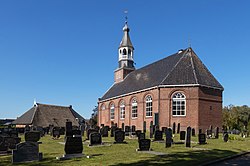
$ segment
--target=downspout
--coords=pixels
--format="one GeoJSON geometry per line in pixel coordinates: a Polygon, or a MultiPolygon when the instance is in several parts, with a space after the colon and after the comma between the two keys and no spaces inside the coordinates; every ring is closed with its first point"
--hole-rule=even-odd
{"type": "Polygon", "coordinates": [[[158,88],[158,124],[160,128],[160,87],[158,86],[157,90],[158,88]]]}

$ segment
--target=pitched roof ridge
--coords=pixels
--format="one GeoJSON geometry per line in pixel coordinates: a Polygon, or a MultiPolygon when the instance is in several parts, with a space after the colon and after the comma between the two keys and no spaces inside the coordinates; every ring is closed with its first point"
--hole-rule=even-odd
{"type": "Polygon", "coordinates": [[[70,108],[70,106],[62,106],[58,105],[48,104],[36,103],[39,107],[39,105],[42,106],[50,106],[59,107],[70,108]]]}
{"type": "Polygon", "coordinates": [[[34,105],[35,108],[33,109],[35,109],[32,116],[30,124],[31,123],[33,123],[34,118],[38,108],[35,106],[34,105]]]}
{"type": "Polygon", "coordinates": [[[192,52],[193,53],[195,54],[191,48],[191,53],[190,57],[191,59],[191,63],[192,67],[195,80],[196,84],[198,84],[198,81],[195,68],[194,69],[194,64],[192,56],[192,52]]]}
{"type": "Polygon", "coordinates": [[[174,65],[172,69],[161,82],[159,85],[163,85],[162,84],[168,77],[178,65],[183,58],[185,54],[186,56],[186,54],[188,50],[189,49],[187,49],[183,51],[183,54],[176,64],[174,65]]]}

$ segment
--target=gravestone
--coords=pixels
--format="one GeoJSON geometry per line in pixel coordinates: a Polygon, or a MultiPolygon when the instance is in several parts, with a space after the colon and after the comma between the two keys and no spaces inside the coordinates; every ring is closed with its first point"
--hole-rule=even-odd
{"type": "Polygon", "coordinates": [[[135,134],[136,128],[136,126],[134,125],[132,125],[131,130],[131,135],[133,135],[133,137],[136,133],[135,134]]]}
{"type": "Polygon", "coordinates": [[[227,132],[224,132],[223,134],[223,138],[224,142],[228,142],[229,136],[227,132]]]}
{"type": "Polygon", "coordinates": [[[109,126],[104,126],[104,127],[100,129],[102,137],[108,137],[109,126]]]}
{"type": "Polygon", "coordinates": [[[165,134],[166,132],[166,142],[165,147],[168,148],[166,147],[171,147],[172,143],[172,130],[173,129],[170,128],[166,129],[165,134]]]}
{"type": "Polygon", "coordinates": [[[130,130],[130,126],[125,126],[125,136],[129,136],[130,130]]]}
{"type": "Polygon", "coordinates": [[[65,135],[65,127],[60,127],[59,130],[59,134],[61,135],[65,135]]]}
{"type": "Polygon", "coordinates": [[[211,131],[212,133],[213,130],[213,126],[211,124],[209,128],[211,131]]]}
{"type": "Polygon", "coordinates": [[[192,128],[192,136],[195,136],[195,128],[192,128]]]}
{"type": "Polygon", "coordinates": [[[163,135],[162,131],[158,130],[156,130],[154,136],[154,141],[162,141],[163,139],[163,135]]]}
{"type": "Polygon", "coordinates": [[[137,150],[142,151],[149,151],[150,149],[151,140],[149,139],[140,139],[139,142],[139,149],[137,150]]]}
{"type": "Polygon", "coordinates": [[[124,131],[125,130],[124,123],[122,123],[122,131],[124,131]]]}
{"type": "Polygon", "coordinates": [[[16,145],[18,144],[15,138],[11,137],[6,137],[5,140],[6,138],[6,142],[7,144],[9,149],[16,149],[16,145]]]}
{"type": "Polygon", "coordinates": [[[42,137],[46,134],[45,133],[42,127],[40,126],[36,126],[36,131],[39,131],[40,132],[40,136],[42,137]]]}
{"type": "Polygon", "coordinates": [[[90,129],[87,130],[87,138],[85,139],[89,140],[90,138],[90,134],[94,132],[99,132],[95,129],[90,128],[90,129]]]}
{"type": "Polygon", "coordinates": [[[146,121],[144,121],[143,124],[143,133],[146,133],[146,121]]]}
{"type": "Polygon", "coordinates": [[[199,144],[206,144],[206,134],[202,133],[199,133],[198,136],[198,140],[199,144]]]}
{"type": "Polygon", "coordinates": [[[101,145],[102,143],[102,137],[100,133],[94,132],[90,134],[90,142],[89,146],[97,145],[101,145]]]}
{"type": "Polygon", "coordinates": [[[110,137],[114,137],[114,134],[117,127],[116,126],[112,126],[111,129],[110,137]]]}
{"type": "Polygon", "coordinates": [[[176,132],[176,123],[174,121],[173,126],[173,134],[177,133],[176,132]]]}
{"type": "Polygon", "coordinates": [[[0,135],[0,152],[7,152],[8,148],[8,144],[6,142],[6,138],[5,140],[6,137],[0,135]]]}
{"type": "Polygon", "coordinates": [[[66,121],[66,129],[65,127],[66,133],[66,137],[69,136],[73,136],[72,132],[73,128],[72,126],[72,122],[68,121],[67,123],[66,121]]]}
{"type": "Polygon", "coordinates": [[[186,142],[186,147],[191,147],[191,127],[189,127],[191,126],[187,127],[186,142]]]}
{"type": "Polygon", "coordinates": [[[219,137],[219,127],[216,127],[215,134],[215,139],[218,139],[219,137]]]}
{"type": "Polygon", "coordinates": [[[180,123],[178,123],[177,128],[177,134],[181,133],[180,132],[180,123]]]}
{"type": "Polygon", "coordinates": [[[154,126],[152,126],[154,125],[150,126],[150,138],[153,138],[154,132],[154,126]]]}
{"type": "Polygon", "coordinates": [[[118,131],[115,131],[115,142],[113,143],[126,143],[124,142],[125,136],[125,132],[120,130],[116,130],[118,131]]]}
{"type": "Polygon", "coordinates": [[[78,137],[72,137],[68,136],[70,137],[66,137],[65,147],[64,148],[66,155],[69,154],[82,154],[83,148],[82,141],[82,137],[76,136],[78,137]]]}
{"type": "Polygon", "coordinates": [[[203,133],[202,132],[202,129],[199,129],[199,134],[203,133]]]}
{"type": "Polygon", "coordinates": [[[19,143],[16,147],[16,149],[12,151],[13,155],[12,156],[12,163],[27,162],[34,161],[38,161],[42,159],[42,155],[43,154],[39,153],[39,146],[37,142],[22,142],[24,143],[19,143]]]}
{"type": "Polygon", "coordinates": [[[85,128],[85,124],[81,124],[83,125],[80,125],[81,135],[84,136],[85,128]]]}
{"type": "Polygon", "coordinates": [[[207,138],[211,138],[212,136],[212,130],[208,129],[206,130],[207,138]]]}
{"type": "Polygon", "coordinates": [[[155,131],[159,130],[159,125],[155,125],[154,129],[155,128],[154,132],[155,131]]]}
{"type": "Polygon", "coordinates": [[[166,133],[166,132],[168,128],[166,127],[162,127],[161,129],[163,130],[160,130],[164,133],[166,133]]]}
{"type": "Polygon", "coordinates": [[[180,140],[185,140],[186,132],[187,131],[180,131],[180,140]]]}
{"type": "Polygon", "coordinates": [[[140,132],[141,133],[143,132],[140,130],[136,130],[136,132],[135,132],[137,137],[138,137],[140,136],[140,132]]]}
{"type": "Polygon", "coordinates": [[[38,142],[40,139],[40,132],[38,131],[28,131],[30,132],[25,132],[25,141],[28,142],[28,141],[31,142],[38,142]]]}
{"type": "Polygon", "coordinates": [[[53,127],[52,131],[52,135],[54,139],[55,137],[57,140],[60,136],[60,128],[58,127],[53,127]]]}
{"type": "Polygon", "coordinates": [[[138,137],[138,143],[141,139],[145,139],[145,133],[140,133],[138,137]]]}

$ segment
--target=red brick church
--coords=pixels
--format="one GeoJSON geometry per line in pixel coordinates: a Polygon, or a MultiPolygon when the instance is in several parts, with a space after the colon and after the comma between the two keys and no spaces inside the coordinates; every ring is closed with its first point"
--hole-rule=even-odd
{"type": "Polygon", "coordinates": [[[186,129],[187,125],[197,130],[201,128],[203,131],[211,125],[221,127],[222,125],[222,97],[223,87],[209,71],[201,61],[191,47],[177,52],[158,61],[152,63],[139,69],[135,69],[134,64],[134,48],[129,36],[129,28],[127,22],[123,28],[124,35],[118,49],[119,61],[119,67],[114,71],[115,78],[115,82],[98,101],[98,125],[104,124],[110,126],[117,123],[118,127],[135,125],[137,129],[142,129],[145,124],[148,131],[151,123],[164,127],[172,127],[173,123],[180,123],[181,129],[186,129]]]}

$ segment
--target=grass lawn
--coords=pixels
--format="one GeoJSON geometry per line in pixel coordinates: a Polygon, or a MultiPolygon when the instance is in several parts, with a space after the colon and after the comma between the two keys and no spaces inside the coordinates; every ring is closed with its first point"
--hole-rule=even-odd
{"type": "MultiPolygon", "coordinates": [[[[198,137],[192,137],[192,141],[191,148],[186,148],[184,144],[175,144],[169,148],[165,148],[165,143],[151,142],[151,147],[153,151],[165,153],[165,155],[160,156],[158,155],[143,153],[136,152],[136,148],[138,148],[138,144],[137,139],[130,139],[126,137],[127,144],[113,144],[114,138],[109,137],[107,138],[103,138],[103,142],[111,145],[112,146],[93,147],[89,147],[87,142],[84,142],[84,149],[83,151],[84,155],[90,156],[90,158],[86,158],[86,157],[60,161],[55,158],[64,155],[64,145],[58,143],[64,141],[63,137],[58,140],[54,140],[48,135],[40,139],[42,143],[39,148],[43,155],[43,160],[39,162],[34,162],[19,164],[14,165],[42,165],[68,165],[72,166],[77,165],[77,166],[82,165],[120,165],[124,166],[129,165],[186,165],[199,165],[217,159],[236,154],[240,152],[246,151],[250,151],[250,138],[246,138],[244,139],[238,136],[230,135],[230,139],[229,142],[223,142],[221,134],[219,139],[207,139],[208,144],[204,145],[197,144],[198,140],[198,137]]],[[[0,156],[0,165],[3,166],[11,165],[11,155],[7,156],[0,156]]],[[[174,140],[177,141],[179,140],[179,134],[175,134],[174,140]]],[[[83,136],[83,141],[85,138],[83,136]]]]}

